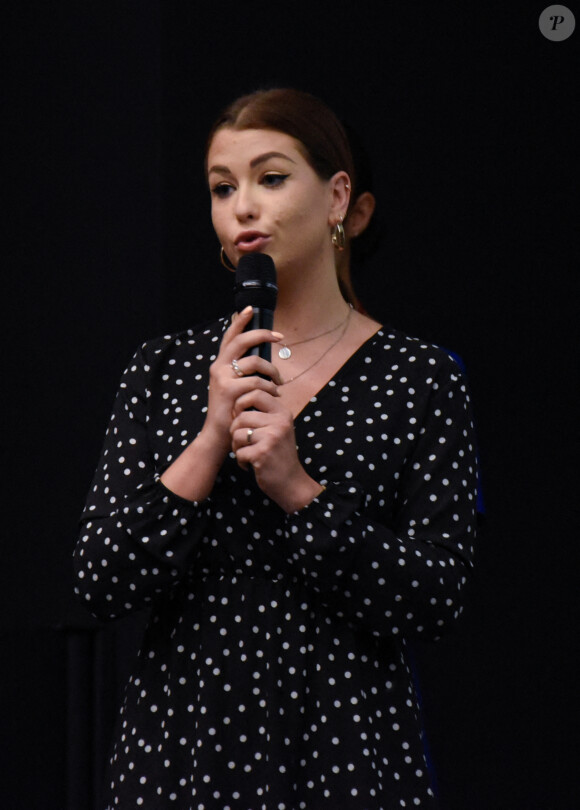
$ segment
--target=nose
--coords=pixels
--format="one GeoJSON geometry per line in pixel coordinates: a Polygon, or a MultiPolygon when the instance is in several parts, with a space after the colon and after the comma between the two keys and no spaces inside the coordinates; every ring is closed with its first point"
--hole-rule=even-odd
{"type": "Polygon", "coordinates": [[[234,211],[238,221],[243,222],[249,219],[255,220],[259,215],[259,209],[255,191],[250,184],[242,183],[238,188],[235,201],[234,211]]]}

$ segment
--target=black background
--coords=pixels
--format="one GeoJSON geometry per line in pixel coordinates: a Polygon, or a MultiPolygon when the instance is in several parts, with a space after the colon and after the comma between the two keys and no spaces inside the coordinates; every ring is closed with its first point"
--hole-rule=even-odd
{"type": "Polygon", "coordinates": [[[0,806],[9,810],[83,810],[97,806],[100,770],[120,690],[144,620],[141,616],[101,629],[73,598],[70,559],[80,517],[120,375],[136,347],[146,338],[187,327],[230,309],[232,279],[219,263],[202,168],[205,136],[219,109],[242,92],[269,85],[297,86],[321,96],[360,133],[371,155],[383,235],[380,250],[355,278],[355,288],[374,317],[459,352],[467,366],[475,403],[487,515],[480,540],[477,579],[466,614],[454,635],[417,651],[430,749],[445,810],[570,810],[580,806],[577,679],[578,639],[578,256],[579,28],[566,42],[548,42],[537,26],[544,3],[483,4],[360,2],[202,4],[156,0],[21,2],[4,5],[7,61],[5,207],[3,350],[3,492],[0,806]]]}

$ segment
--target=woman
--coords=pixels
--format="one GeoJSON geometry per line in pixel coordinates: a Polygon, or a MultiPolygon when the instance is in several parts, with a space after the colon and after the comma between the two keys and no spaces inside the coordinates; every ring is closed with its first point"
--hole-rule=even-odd
{"type": "Polygon", "coordinates": [[[208,138],[207,167],[213,222],[225,259],[233,266],[250,251],[268,252],[276,264],[279,290],[274,330],[243,331],[252,313],[244,311],[210,326],[145,343],[125,373],[86,510],[75,558],[81,595],[95,615],[111,619],[151,603],[151,620],[125,698],[111,760],[108,808],[384,808],[435,806],[422,751],[416,702],[405,656],[406,637],[437,638],[461,613],[461,592],[470,571],[474,527],[475,467],[468,399],[458,366],[440,349],[388,329],[352,310],[340,294],[334,257],[341,246],[353,173],[348,141],[334,114],[319,100],[295,90],[271,90],[242,97],[221,116],[208,138]],[[265,340],[272,344],[273,363],[245,352],[265,340]]]}

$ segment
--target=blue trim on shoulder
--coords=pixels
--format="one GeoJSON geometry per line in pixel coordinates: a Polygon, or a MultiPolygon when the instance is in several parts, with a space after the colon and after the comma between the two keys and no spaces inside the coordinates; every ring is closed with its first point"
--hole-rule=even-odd
{"type": "MultiPolygon", "coordinates": [[[[484,517],[486,512],[485,505],[483,496],[480,457],[478,448],[476,448],[477,472],[477,490],[476,509],[478,517],[484,517]]],[[[465,364],[461,356],[458,354],[442,346],[440,347],[456,362],[465,378],[467,379],[467,372],[465,364]]]]}

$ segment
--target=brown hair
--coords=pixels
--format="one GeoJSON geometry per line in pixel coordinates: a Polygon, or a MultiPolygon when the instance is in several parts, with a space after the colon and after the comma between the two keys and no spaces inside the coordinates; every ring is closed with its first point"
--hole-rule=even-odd
{"type": "Polygon", "coordinates": [[[234,130],[263,129],[279,131],[296,139],[299,143],[305,159],[321,179],[328,180],[338,171],[344,171],[349,175],[353,188],[355,181],[353,160],[348,138],[342,124],[330,108],[318,98],[306,92],[289,88],[278,88],[267,90],[260,90],[241,97],[228,106],[217,119],[209,134],[206,147],[206,157],[214,137],[220,129],[229,128],[234,130]]]}

